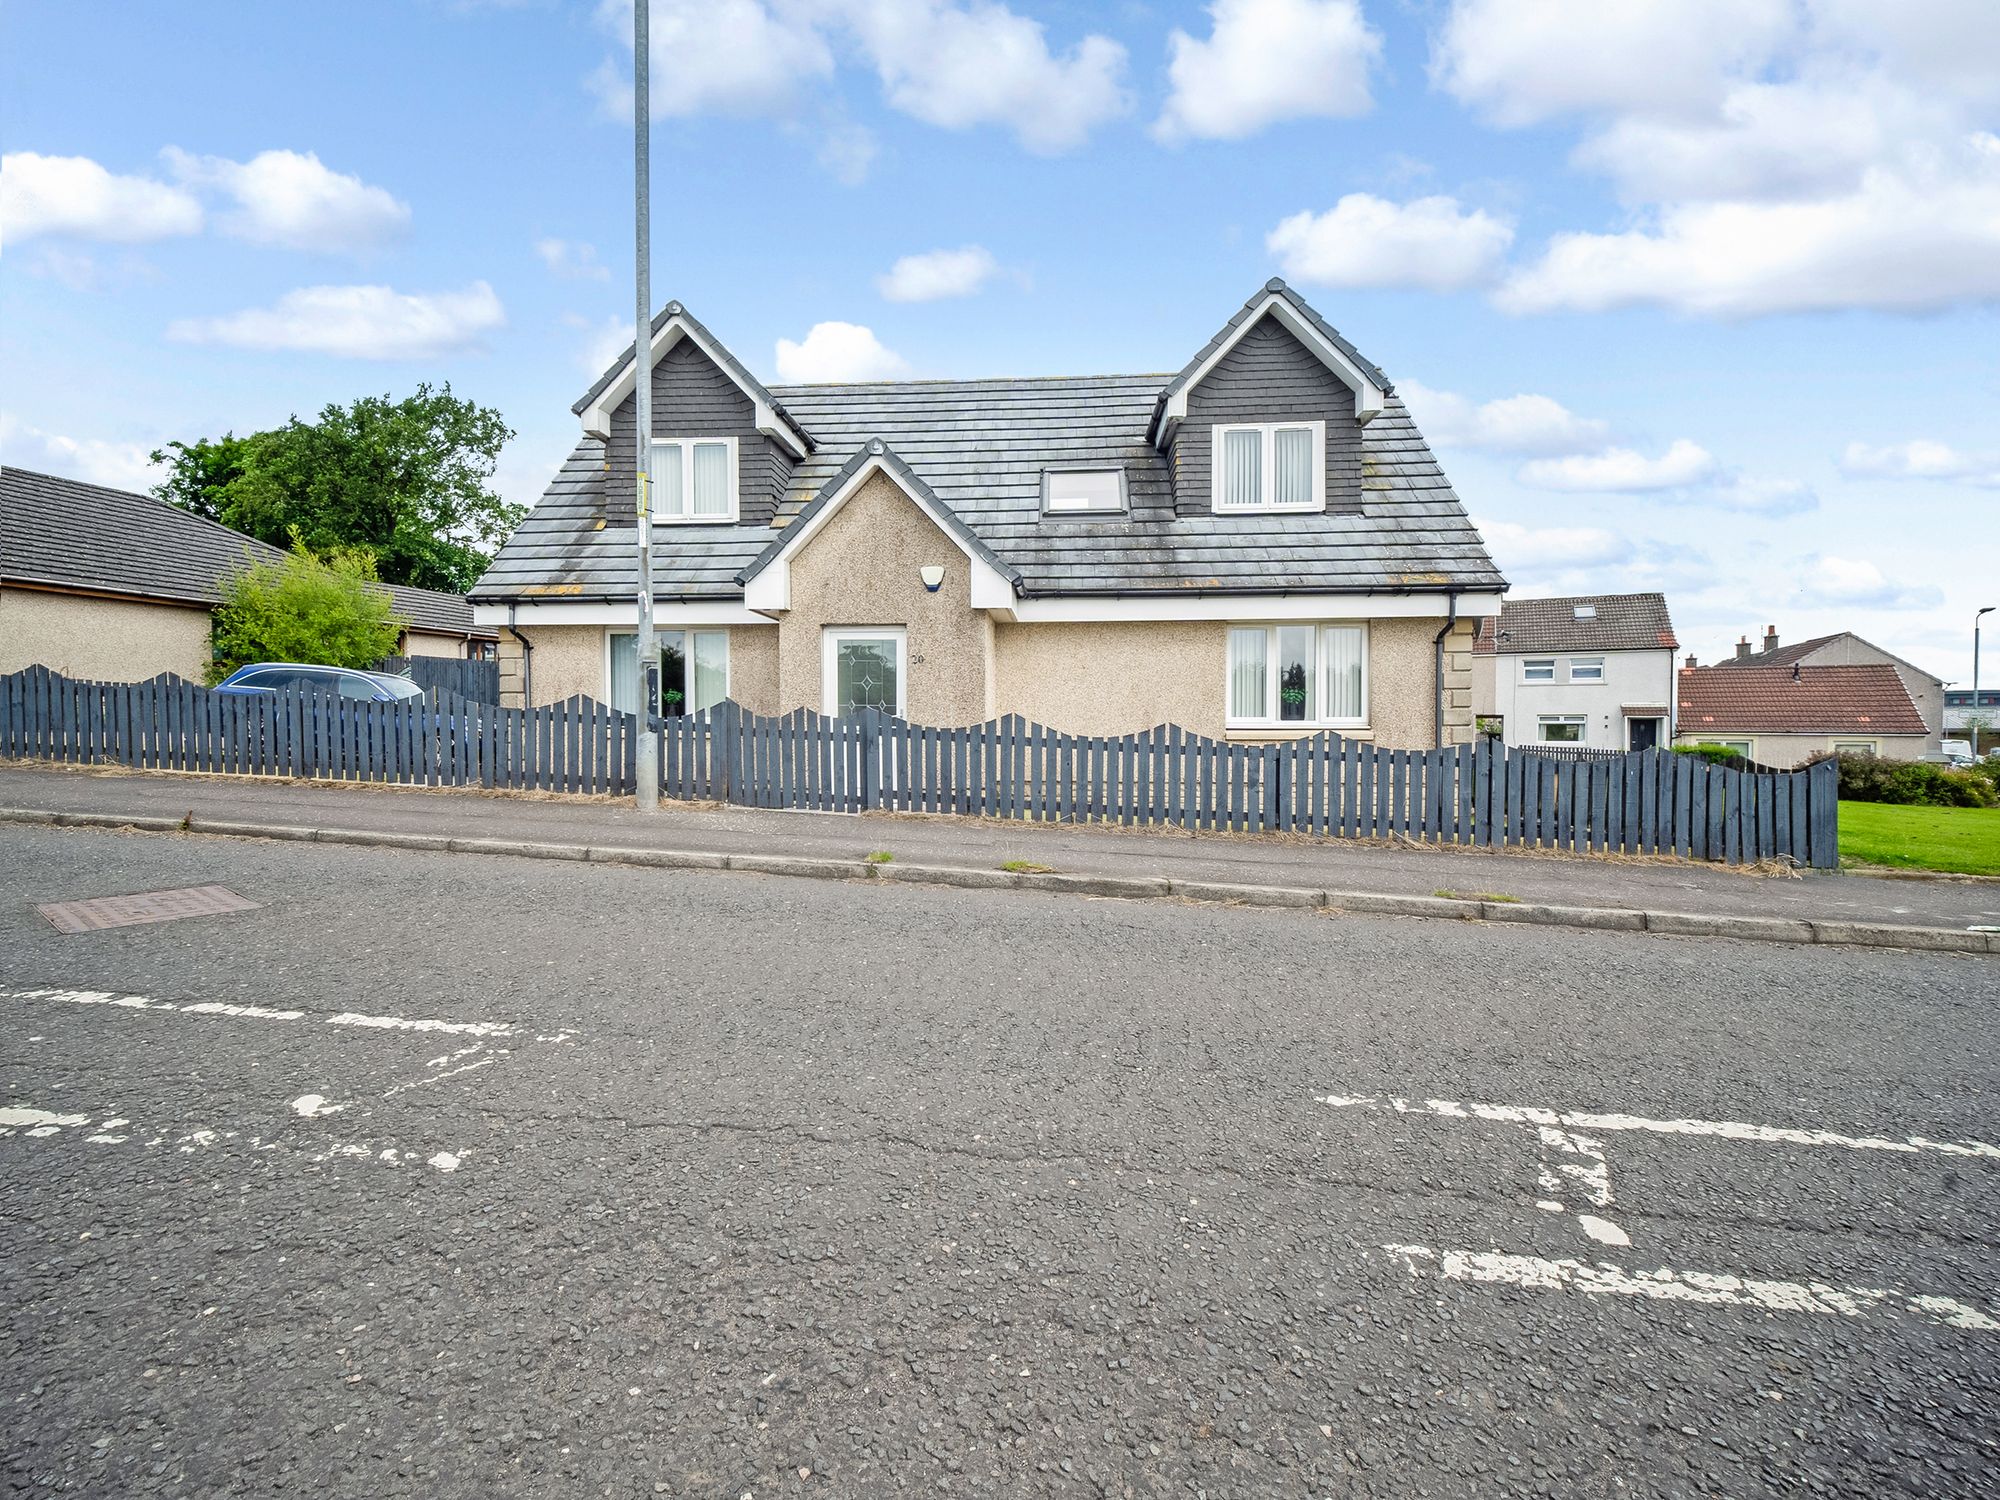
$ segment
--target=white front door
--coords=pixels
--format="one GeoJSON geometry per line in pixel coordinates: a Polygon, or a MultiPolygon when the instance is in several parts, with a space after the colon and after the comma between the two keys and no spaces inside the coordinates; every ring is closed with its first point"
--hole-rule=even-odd
{"type": "Polygon", "coordinates": [[[903,628],[827,627],[823,642],[823,707],[828,716],[844,716],[864,708],[875,708],[898,717],[906,717],[906,634],[903,628]]]}

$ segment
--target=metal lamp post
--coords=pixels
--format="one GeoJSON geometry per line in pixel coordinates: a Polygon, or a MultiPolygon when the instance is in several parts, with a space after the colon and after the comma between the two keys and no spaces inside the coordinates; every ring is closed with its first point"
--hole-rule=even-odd
{"type": "Polygon", "coordinates": [[[1975,611],[1973,652],[1972,699],[1968,722],[1972,740],[1972,752],[1976,760],[1981,753],[1981,742],[1980,661],[1981,620],[1986,613],[1994,612],[1996,606],[1986,606],[1975,611]]]}
{"type": "Polygon", "coordinates": [[[654,610],[653,525],[650,514],[651,400],[649,13],[648,0],[635,0],[635,256],[636,270],[635,397],[637,581],[636,679],[638,695],[635,755],[636,805],[641,812],[657,811],[660,791],[659,664],[654,610]]]}

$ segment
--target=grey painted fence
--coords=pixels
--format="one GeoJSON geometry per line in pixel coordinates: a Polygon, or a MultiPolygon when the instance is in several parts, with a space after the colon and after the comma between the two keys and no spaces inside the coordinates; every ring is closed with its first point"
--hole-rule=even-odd
{"type": "Polygon", "coordinates": [[[377,663],[377,670],[406,676],[424,690],[449,692],[471,701],[498,706],[500,702],[499,666],[497,661],[418,656],[414,657],[390,656],[377,663]]]}
{"type": "MultiPolygon", "coordinates": [[[[1327,734],[1281,744],[1225,743],[1170,726],[1118,737],[1064,735],[1016,716],[957,729],[920,726],[870,710],[839,720],[802,710],[774,719],[726,703],[705,714],[662,720],[662,791],[667,797],[846,812],[874,809],[1355,838],[1398,838],[1438,844],[1664,855],[1737,863],[1775,858],[1824,868],[1836,864],[1837,769],[1828,762],[1796,772],[1746,772],[1657,749],[1581,761],[1509,750],[1492,741],[1437,750],[1392,750],[1327,734]]],[[[362,703],[319,694],[219,694],[171,679],[134,684],[80,683],[34,667],[0,680],[0,755],[183,770],[622,794],[633,791],[634,718],[582,697],[532,710],[501,708],[439,693],[404,704],[362,703]]]]}

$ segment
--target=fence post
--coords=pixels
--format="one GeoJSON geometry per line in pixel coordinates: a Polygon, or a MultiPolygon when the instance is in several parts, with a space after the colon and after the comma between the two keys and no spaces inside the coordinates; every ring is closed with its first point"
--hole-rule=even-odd
{"type": "Polygon", "coordinates": [[[1831,869],[1838,865],[1837,818],[1839,774],[1836,759],[1826,759],[1812,765],[1807,769],[1809,812],[1809,861],[1812,868],[1831,869]]]}

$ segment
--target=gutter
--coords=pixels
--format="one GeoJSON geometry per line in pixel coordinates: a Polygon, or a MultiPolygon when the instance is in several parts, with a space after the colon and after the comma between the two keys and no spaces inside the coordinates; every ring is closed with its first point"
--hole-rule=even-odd
{"type": "Polygon", "coordinates": [[[533,707],[532,682],[532,642],[522,635],[515,624],[517,605],[510,603],[508,610],[509,617],[506,628],[522,648],[523,676],[523,707],[533,707]]]}
{"type": "Polygon", "coordinates": [[[1456,624],[1459,590],[1453,589],[1449,594],[1447,614],[1444,623],[1434,637],[1435,694],[1434,699],[1434,727],[1435,747],[1442,749],[1444,745],[1444,703],[1445,693],[1444,670],[1444,641],[1456,624]]]}

